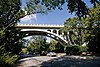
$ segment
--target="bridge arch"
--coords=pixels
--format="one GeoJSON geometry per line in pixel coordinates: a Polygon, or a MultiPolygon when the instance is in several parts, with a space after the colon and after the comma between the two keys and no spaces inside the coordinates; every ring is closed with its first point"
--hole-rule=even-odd
{"type": "Polygon", "coordinates": [[[62,38],[64,37],[61,37],[55,33],[45,30],[35,29],[23,29],[20,31],[26,34],[25,37],[33,35],[43,35],[54,39],[58,41],[61,45],[65,46],[65,44],[69,43],[67,41],[62,38]]]}

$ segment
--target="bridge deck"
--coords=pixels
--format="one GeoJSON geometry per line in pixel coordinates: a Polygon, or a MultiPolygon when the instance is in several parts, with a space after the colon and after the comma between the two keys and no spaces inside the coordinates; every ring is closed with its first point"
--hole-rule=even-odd
{"type": "Polygon", "coordinates": [[[64,27],[64,25],[56,25],[44,24],[17,24],[16,28],[17,27],[20,28],[24,28],[24,29],[26,28],[29,29],[27,28],[32,29],[30,28],[34,29],[32,28],[39,29],[59,29],[64,27]]]}

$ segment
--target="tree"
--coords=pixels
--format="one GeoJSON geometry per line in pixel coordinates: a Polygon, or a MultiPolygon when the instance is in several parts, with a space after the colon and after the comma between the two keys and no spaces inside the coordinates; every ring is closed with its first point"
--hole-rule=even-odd
{"type": "Polygon", "coordinates": [[[3,67],[9,66],[13,66],[13,65],[18,58],[19,57],[15,54],[18,54],[21,50],[21,46],[22,48],[23,41],[22,39],[23,35],[20,31],[20,29],[15,28],[15,26],[19,20],[20,19],[19,17],[23,14],[23,10],[22,12],[20,8],[21,5],[20,0],[15,0],[17,1],[13,0],[0,0],[0,65],[3,67]]]}
{"type": "Polygon", "coordinates": [[[56,47],[54,47],[58,44],[57,43],[55,40],[51,40],[49,47],[49,51],[55,51],[56,49],[56,47]]]}
{"type": "MultiPolygon", "coordinates": [[[[52,10],[53,8],[53,10],[57,8],[61,10],[62,10],[62,8],[63,4],[67,3],[67,8],[68,6],[69,13],[71,13],[75,12],[76,16],[81,17],[82,17],[86,16],[89,12],[89,11],[88,7],[87,7],[85,2],[82,0],[30,0],[28,3],[29,10],[33,11],[35,10],[32,10],[34,4],[39,5],[37,4],[42,5],[49,10],[52,10]]],[[[99,4],[100,0],[90,0],[91,4],[95,5],[93,6],[95,7],[98,2],[99,4]]],[[[36,10],[35,7],[34,9],[36,10]]]]}
{"type": "Polygon", "coordinates": [[[14,54],[18,54],[20,52],[22,45],[23,41],[22,40],[23,35],[20,31],[20,29],[15,28],[16,23],[19,21],[20,17],[22,12],[20,7],[21,5],[20,0],[16,0],[16,1],[11,0],[7,1],[8,0],[1,0],[0,3],[0,7],[1,5],[0,10],[0,32],[1,32],[0,36],[1,34],[0,39],[0,45],[4,45],[6,51],[11,52],[14,54]]]}
{"type": "Polygon", "coordinates": [[[99,12],[100,8],[100,4],[98,4],[96,8],[90,8],[90,10],[89,15],[85,18],[81,18],[81,21],[78,17],[66,19],[68,20],[65,22],[65,27],[64,28],[66,32],[71,31],[71,34],[66,36],[69,36],[69,38],[71,42],[72,45],[74,41],[75,44],[80,44],[81,45],[85,43],[87,43],[89,48],[89,51],[95,52],[99,53],[100,52],[99,48],[100,50],[100,44],[99,46],[100,40],[99,42],[100,38],[99,35],[100,37],[100,32],[99,34],[100,30],[100,17],[99,19],[100,15],[100,10],[99,12]],[[81,25],[77,27],[77,25],[79,25],[80,23],[81,25]],[[76,36],[75,34],[76,32],[76,36]]]}
{"type": "MultiPolygon", "coordinates": [[[[23,38],[25,34],[21,33],[20,30],[22,29],[18,29],[15,27],[18,22],[19,22],[21,18],[25,17],[27,15],[31,15],[30,14],[27,10],[27,14],[26,14],[24,10],[21,9],[21,4],[20,0],[15,0],[17,1],[11,0],[7,1],[9,0],[0,0],[0,45],[4,45],[4,46],[7,52],[8,51],[9,51],[13,53],[14,54],[18,54],[21,50],[22,45],[23,43],[23,39],[21,38],[23,38]]],[[[39,9],[39,12],[37,10],[33,13],[38,13],[42,13],[42,9],[41,12],[39,9]]],[[[35,7],[38,9],[38,7],[33,5],[35,7]]]]}
{"type": "MultiPolygon", "coordinates": [[[[25,9],[27,10],[27,14],[25,14],[25,11],[24,11],[20,8],[21,4],[20,0],[15,0],[17,1],[12,0],[6,1],[8,0],[1,0],[0,3],[1,7],[0,8],[1,9],[0,12],[0,21],[3,23],[0,23],[0,28],[1,32],[4,32],[5,34],[5,35],[10,32],[5,32],[6,31],[10,30],[10,28],[14,27],[16,23],[17,23],[19,19],[24,17],[24,16],[36,13],[44,13],[43,9],[41,7],[40,9],[37,7],[41,5],[47,8],[47,10],[56,9],[54,8],[58,7],[58,9],[62,9],[62,5],[65,3],[65,0],[60,0],[62,1],[58,0],[58,1],[53,0],[49,1],[43,0],[42,1],[38,0],[29,0],[27,3],[27,7],[25,9]]],[[[81,1],[76,0],[72,1],[71,0],[67,0],[66,2],[69,4],[67,5],[70,12],[73,13],[71,12],[76,12],[76,15],[80,17],[87,14],[88,12],[88,10],[84,2],[85,1],[79,0],[81,1]]],[[[93,5],[95,6],[97,1],[98,2],[100,1],[97,0],[91,0],[91,3],[95,4],[93,5]]]]}
{"type": "MultiPolygon", "coordinates": [[[[69,10],[69,12],[73,13],[74,12],[77,14],[75,15],[80,17],[85,15],[88,14],[88,9],[85,4],[83,0],[66,0],[68,1],[62,0],[30,0],[27,2],[27,6],[24,11],[23,9],[22,11],[21,7],[21,3],[20,1],[22,0],[0,0],[0,46],[3,46],[6,51],[8,51],[8,50],[14,54],[18,54],[20,50],[22,43],[23,42],[22,39],[24,35],[25,34],[20,33],[19,29],[16,29],[15,26],[19,20],[20,19],[26,16],[27,15],[38,13],[43,13],[45,12],[44,9],[47,10],[51,10],[56,8],[57,7],[59,8],[57,9],[62,9],[62,5],[66,2],[69,4],[67,5],[69,10]],[[38,8],[38,6],[41,6],[42,4],[43,8],[38,8]],[[24,12],[27,11],[27,13],[24,12]]],[[[95,7],[96,3],[100,1],[100,0],[90,0],[92,4],[94,4],[95,7]]],[[[0,53],[2,53],[1,51],[0,53]]]]}
{"type": "Polygon", "coordinates": [[[42,51],[47,51],[48,47],[48,45],[46,41],[46,37],[40,36],[33,36],[32,38],[32,42],[30,42],[28,47],[27,47],[29,52],[32,53],[37,53],[41,54],[42,51]]]}
{"type": "Polygon", "coordinates": [[[81,40],[82,30],[82,25],[83,23],[79,21],[81,20],[77,17],[73,17],[75,18],[70,18],[65,21],[64,23],[64,27],[63,31],[66,32],[67,42],[68,40],[69,45],[73,45],[77,44],[81,45],[83,43],[79,43],[83,41],[81,40]],[[80,26],[80,24],[81,24],[81,25],[80,26]]]}
{"type": "Polygon", "coordinates": [[[85,35],[85,40],[88,41],[89,41],[88,47],[89,45],[89,50],[94,52],[99,53],[100,51],[100,44],[99,46],[100,42],[100,17],[99,19],[100,15],[100,3],[96,5],[98,6],[95,8],[91,8],[90,10],[92,11],[89,13],[89,17],[86,18],[84,22],[85,22],[85,26],[87,26],[85,28],[87,29],[86,34],[87,34],[89,35],[85,35]]]}

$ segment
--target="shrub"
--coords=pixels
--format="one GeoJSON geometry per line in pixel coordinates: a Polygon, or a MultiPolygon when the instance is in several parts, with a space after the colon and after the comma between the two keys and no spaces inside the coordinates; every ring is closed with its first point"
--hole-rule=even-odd
{"type": "Polygon", "coordinates": [[[83,53],[84,51],[85,53],[88,52],[88,47],[86,46],[72,45],[74,46],[69,46],[65,47],[65,48],[66,55],[79,55],[83,53]]]}
{"type": "Polygon", "coordinates": [[[27,48],[22,48],[22,49],[21,53],[26,54],[24,53],[28,53],[28,52],[27,48]]]}
{"type": "Polygon", "coordinates": [[[4,53],[0,55],[0,66],[3,67],[13,67],[15,63],[18,58],[18,56],[16,55],[14,55],[9,52],[5,53],[4,53]]]}
{"type": "Polygon", "coordinates": [[[87,46],[80,46],[80,52],[87,52],[88,48],[87,46]]]}
{"type": "Polygon", "coordinates": [[[75,46],[67,46],[65,49],[66,54],[69,55],[75,55],[79,54],[79,46],[77,45],[73,45],[75,46]]]}

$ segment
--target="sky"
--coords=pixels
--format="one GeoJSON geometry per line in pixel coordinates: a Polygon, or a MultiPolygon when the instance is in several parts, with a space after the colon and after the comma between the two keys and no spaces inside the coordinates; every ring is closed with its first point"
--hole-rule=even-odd
{"type": "MultiPolygon", "coordinates": [[[[48,12],[48,14],[36,14],[29,16],[25,16],[27,17],[22,18],[20,23],[23,24],[56,24],[63,25],[65,20],[68,20],[66,19],[71,18],[75,16],[76,15],[68,13],[67,6],[65,3],[63,6],[63,10],[61,10],[57,9],[52,11],[53,12],[48,12]]],[[[88,4],[86,5],[90,7],[91,5],[89,1],[90,0],[83,0],[88,4]]],[[[23,8],[25,4],[25,0],[22,0],[22,6],[23,8]]],[[[26,1],[27,1],[28,0],[26,0],[26,1]]]]}
{"type": "MultiPolygon", "coordinates": [[[[67,9],[67,5],[65,3],[63,6],[63,10],[61,10],[57,9],[52,11],[53,12],[48,12],[48,14],[34,14],[33,16],[33,14],[30,16],[26,16],[23,18],[21,20],[20,24],[56,24],[63,25],[65,20],[68,20],[66,19],[71,18],[75,16],[74,14],[70,14],[67,9]]],[[[22,0],[22,10],[25,5],[25,2],[29,0],[22,0]]],[[[84,0],[87,4],[88,7],[92,6],[91,5],[89,1],[90,0],[84,0]]],[[[52,39],[47,37],[48,41],[47,39],[47,42],[50,42],[50,39],[52,39]]],[[[30,37],[26,37],[25,39],[30,39],[30,37]]]]}

